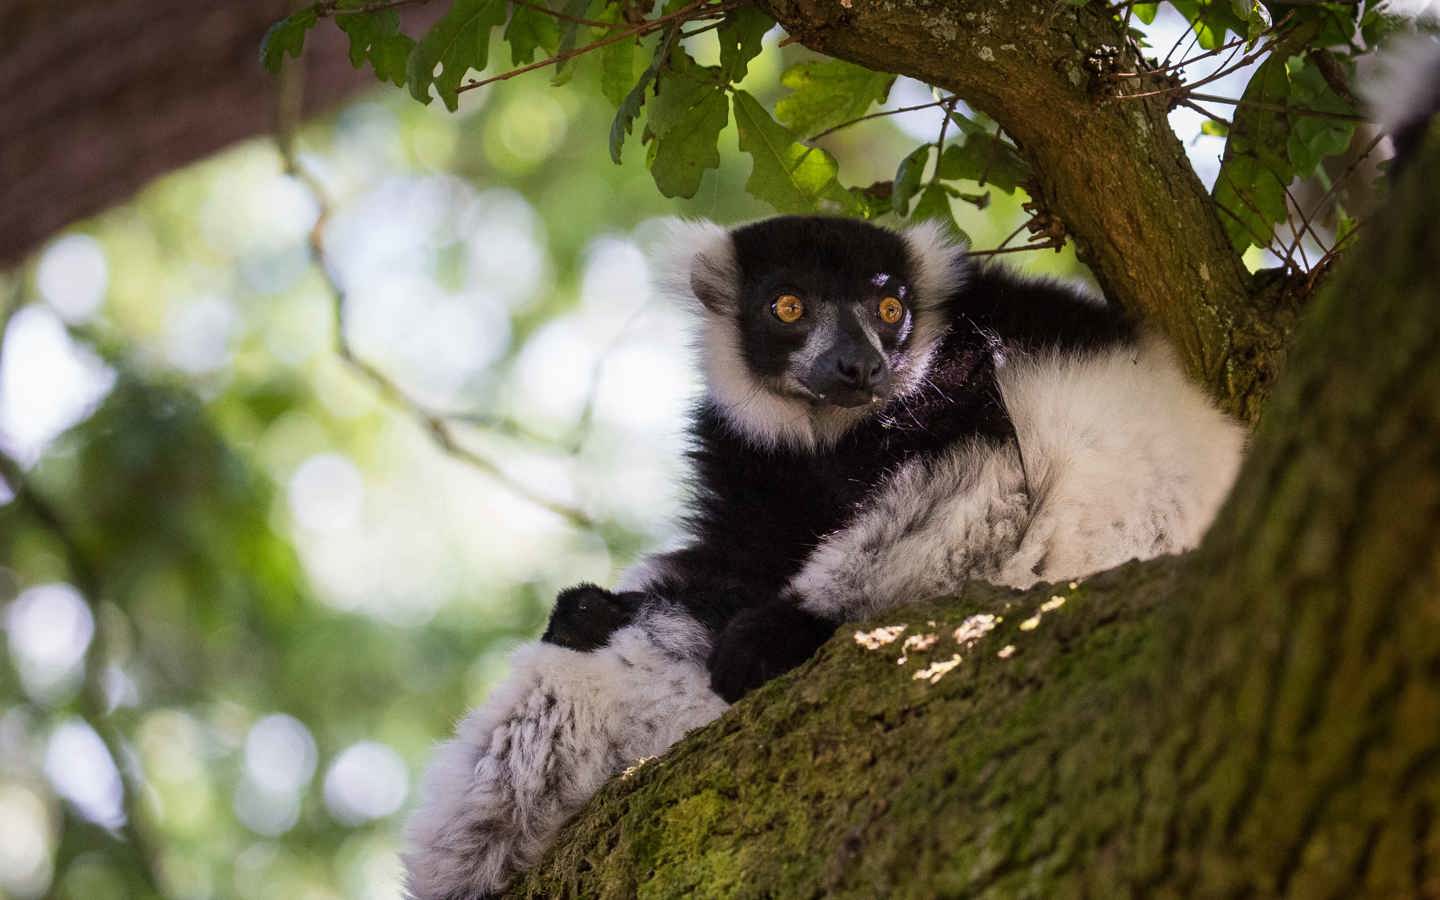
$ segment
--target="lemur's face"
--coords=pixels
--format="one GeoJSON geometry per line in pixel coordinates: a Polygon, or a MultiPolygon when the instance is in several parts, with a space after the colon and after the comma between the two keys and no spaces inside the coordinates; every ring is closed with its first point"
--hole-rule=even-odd
{"type": "Polygon", "coordinates": [[[844,219],[770,219],[733,231],[736,266],[736,293],[731,309],[739,335],[739,349],[746,364],[768,390],[814,404],[850,408],[888,400],[895,387],[894,370],[902,361],[914,324],[910,264],[902,239],[892,232],[844,219]]]}
{"type": "Polygon", "coordinates": [[[702,222],[677,228],[662,267],[661,287],[670,293],[697,298],[704,307],[701,349],[709,395],[737,429],[764,444],[812,446],[835,438],[853,423],[921,384],[932,353],[948,324],[945,308],[961,274],[961,249],[948,242],[939,229],[923,225],[902,234],[857,221],[822,217],[777,217],[728,231],[702,222]]]}

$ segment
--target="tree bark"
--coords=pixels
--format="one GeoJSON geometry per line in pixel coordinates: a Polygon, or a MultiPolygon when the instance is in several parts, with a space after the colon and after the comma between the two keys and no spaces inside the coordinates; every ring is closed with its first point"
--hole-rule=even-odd
{"type": "Polygon", "coordinates": [[[841,0],[759,0],[789,32],[812,49],[876,69],[909,75],[952,92],[995,119],[1016,142],[1036,173],[1035,198],[1062,221],[1109,297],[1161,328],[1181,350],[1192,373],[1232,412],[1253,422],[1276,372],[1295,316],[1282,291],[1259,291],[1224,234],[1218,213],[1167,121],[1167,98],[1111,99],[1116,83],[1096,76],[1098,70],[1131,71],[1143,64],[1128,49],[1109,3],[1078,4],[1048,0],[898,0],[882,3],[841,0]],[[1103,59],[1114,50],[1122,53],[1112,64],[1103,59]]]}
{"type": "MultiPolygon", "coordinates": [[[[289,12],[291,0],[30,0],[18,0],[0,12],[0,268],[14,264],[63,227],[121,202],[147,181],[242,139],[273,130],[277,81],[260,68],[259,43],[269,25],[289,12]]],[[[375,80],[349,66],[343,37],[335,27],[316,28],[305,58],[306,115],[317,113],[375,80]]]]}
{"type": "Polygon", "coordinates": [[[1440,453],[1440,286],[1432,276],[1440,235],[1429,220],[1440,190],[1420,174],[1440,166],[1439,134],[1353,256],[1310,310],[1233,496],[1199,552],[1124,567],[1082,583],[1015,594],[977,585],[960,600],[902,610],[882,621],[941,636],[935,647],[898,666],[899,644],[864,650],[844,630],[811,663],[758,692],[654,762],[606,786],[514,895],[531,897],[725,896],[764,897],[1435,897],[1440,894],[1440,453]],[[980,610],[1004,615],[996,630],[964,649],[950,635],[960,622],[980,610]],[[913,679],[918,668],[958,652],[963,661],[935,683],[913,679]],[[1028,621],[1051,596],[1066,598],[1033,626],[1028,621]]]}

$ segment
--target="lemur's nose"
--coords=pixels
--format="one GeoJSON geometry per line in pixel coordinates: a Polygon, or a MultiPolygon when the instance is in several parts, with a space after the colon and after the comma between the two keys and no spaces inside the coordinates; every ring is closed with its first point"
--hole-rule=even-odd
{"type": "Polygon", "coordinates": [[[878,381],[883,370],[883,360],[875,354],[866,354],[862,355],[840,355],[836,361],[836,368],[839,379],[845,386],[859,390],[869,388],[878,381]]]}

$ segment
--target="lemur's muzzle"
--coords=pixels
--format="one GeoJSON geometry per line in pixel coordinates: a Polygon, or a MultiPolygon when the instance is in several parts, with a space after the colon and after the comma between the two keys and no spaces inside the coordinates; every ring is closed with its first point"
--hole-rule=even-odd
{"type": "Polygon", "coordinates": [[[890,375],[888,362],[868,341],[852,339],[846,336],[820,354],[802,381],[815,396],[817,401],[844,407],[855,407],[882,399],[888,394],[890,375]]]}

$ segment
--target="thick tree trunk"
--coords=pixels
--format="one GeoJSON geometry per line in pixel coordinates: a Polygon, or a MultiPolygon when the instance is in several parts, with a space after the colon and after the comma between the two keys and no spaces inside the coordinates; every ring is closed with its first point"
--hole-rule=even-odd
{"type": "MultiPolygon", "coordinates": [[[[17,0],[0,9],[0,269],[13,264],[61,227],[117,204],[150,179],[241,140],[273,129],[277,82],[259,67],[259,43],[268,26],[291,9],[291,0],[17,0]]],[[[371,75],[353,70],[345,56],[344,37],[333,27],[318,28],[306,55],[306,114],[313,114],[360,88],[376,83],[371,75]]]]}
{"type": "Polygon", "coordinates": [[[1420,172],[1440,166],[1440,139],[1429,154],[1310,312],[1238,486],[1204,548],[1189,556],[1134,564],[1083,583],[1015,595],[977,586],[963,600],[902,610],[882,621],[941,636],[935,647],[897,666],[898,643],[866,651],[843,632],[810,664],[762,690],[667,754],[603,790],[516,894],[529,897],[724,896],[1070,897],[1440,897],[1440,357],[1440,287],[1433,275],[1440,235],[1429,219],[1440,193],[1420,172]],[[997,629],[965,649],[950,635],[967,616],[981,610],[1004,615],[997,629]],[[918,668],[958,653],[962,662],[934,683],[913,679],[918,668]],[[1028,622],[1052,595],[1065,603],[1028,622]]]}
{"type": "Polygon", "coordinates": [[[1128,50],[1109,65],[1102,58],[1127,45],[1109,3],[1092,2],[1080,5],[1059,0],[899,0],[883,3],[842,0],[760,0],[789,32],[810,48],[880,70],[903,73],[952,91],[993,117],[1016,141],[1037,176],[1037,199],[1063,222],[1109,296],[1159,326],[1183,352],[1191,370],[1233,413],[1254,420],[1278,367],[1294,315],[1277,291],[1260,294],[1225,236],[1215,208],[1168,123],[1166,98],[1110,99],[1115,84],[1094,74],[1108,65],[1119,72],[1142,64],[1128,50]]]}

